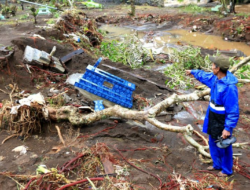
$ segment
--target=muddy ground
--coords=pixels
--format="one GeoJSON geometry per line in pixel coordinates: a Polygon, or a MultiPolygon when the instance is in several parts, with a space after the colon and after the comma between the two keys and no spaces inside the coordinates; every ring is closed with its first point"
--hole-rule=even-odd
{"type": "MultiPolygon", "coordinates": [[[[131,161],[137,166],[151,173],[159,176],[163,184],[170,181],[168,177],[174,172],[178,173],[187,178],[198,180],[197,175],[201,177],[206,171],[207,164],[204,164],[199,160],[197,151],[188,144],[183,137],[179,134],[163,131],[152,127],[146,127],[137,122],[133,122],[125,120],[118,120],[117,126],[111,129],[103,131],[104,129],[114,126],[114,119],[110,119],[97,122],[87,126],[73,126],[67,122],[61,122],[56,124],[61,127],[62,134],[66,142],[67,148],[62,146],[55,128],[56,123],[44,123],[41,133],[37,132],[33,133],[32,136],[23,141],[19,138],[12,138],[0,146],[0,156],[4,156],[0,163],[0,171],[21,174],[34,175],[38,165],[44,164],[49,168],[62,166],[66,162],[75,157],[77,152],[81,152],[83,148],[90,147],[99,143],[105,143],[120,165],[127,165],[129,174],[125,179],[131,183],[131,189],[155,189],[160,186],[160,182],[153,176],[142,172],[127,164],[118,153],[115,148],[122,150],[123,156],[131,161]],[[20,145],[26,145],[29,149],[26,155],[20,155],[10,150],[20,145]],[[77,139],[74,137],[85,135],[92,135],[92,136],[77,139]]],[[[70,89],[68,95],[73,99],[68,104],[82,104],[83,100],[93,107],[93,103],[81,95],[74,87],[64,84],[64,77],[60,75],[50,77],[50,81],[47,83],[40,84],[36,77],[30,75],[22,64],[23,52],[26,45],[48,52],[52,50],[53,46],[57,45],[57,50],[54,56],[59,58],[73,51],[73,47],[69,44],[60,44],[54,40],[50,39],[44,41],[37,38],[32,38],[33,34],[40,34],[46,38],[50,36],[59,37],[57,32],[52,33],[39,29],[31,22],[22,23],[9,25],[1,25],[0,28],[1,44],[6,45],[13,44],[15,52],[9,62],[7,67],[1,69],[0,84],[0,89],[9,92],[8,84],[17,83],[19,89],[33,93],[42,92],[45,97],[50,96],[50,89],[52,86],[62,91],[66,88],[70,89]]],[[[109,72],[136,84],[137,87],[134,94],[144,98],[151,99],[153,103],[158,102],[171,95],[173,91],[169,89],[164,89],[131,75],[110,69],[101,64],[110,65],[140,76],[157,83],[163,85],[167,78],[162,74],[158,72],[141,69],[133,70],[119,63],[113,63],[108,60],[103,60],[100,65],[99,68],[109,72]]],[[[241,117],[235,133],[239,142],[249,141],[250,111],[249,107],[250,99],[250,85],[245,85],[239,88],[240,105],[241,117]]],[[[131,19],[127,19],[127,14],[123,7],[112,7],[112,9],[96,10],[86,10],[87,16],[102,19],[103,23],[109,22],[114,23],[118,22],[116,16],[123,16],[119,24],[126,22],[131,22],[131,19]],[[107,14],[109,17],[102,17],[107,14]]],[[[198,131],[200,122],[191,112],[188,118],[178,119],[174,117],[177,113],[185,109],[182,105],[175,105],[169,115],[158,118],[161,121],[182,126],[191,123],[198,131]]],[[[95,63],[97,59],[86,53],[80,55],[74,56],[72,60],[66,64],[69,74],[78,72],[83,73],[87,65],[95,63]]],[[[172,13],[167,17],[173,19],[172,24],[180,24],[182,27],[185,20],[181,19],[181,15],[174,15],[172,11],[163,12],[163,9],[146,7],[142,9],[138,8],[138,16],[150,14],[154,15],[160,12],[161,14],[172,13]]],[[[249,179],[236,172],[229,180],[234,182],[234,189],[248,189],[250,183],[249,179]]],[[[0,175],[0,190],[6,190],[17,189],[16,182],[11,179],[0,175]]],[[[234,153],[241,153],[240,160],[249,163],[249,148],[245,149],[234,149],[234,153]]],[[[7,128],[2,128],[0,134],[0,142],[10,135],[7,128]]],[[[207,102],[200,102],[194,103],[194,108],[198,109],[200,105],[206,110],[207,102]]],[[[134,108],[138,109],[146,105],[135,99],[134,108]]],[[[9,95],[0,91],[0,100],[9,99],[9,95]]],[[[185,19],[189,19],[191,23],[198,17],[185,14],[185,19]]],[[[38,19],[39,25],[45,25],[45,21],[38,19]]],[[[40,77],[43,71],[36,70],[40,77]]],[[[203,30],[203,31],[211,29],[211,25],[203,30]]],[[[93,177],[101,174],[96,171],[93,177]]],[[[247,37],[243,41],[248,41],[247,37]]],[[[215,14],[213,18],[217,18],[215,14]]]]}

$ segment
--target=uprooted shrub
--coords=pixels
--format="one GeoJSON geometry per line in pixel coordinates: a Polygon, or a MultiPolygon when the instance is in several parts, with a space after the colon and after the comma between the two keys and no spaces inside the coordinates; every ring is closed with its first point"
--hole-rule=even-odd
{"type": "Polygon", "coordinates": [[[56,27],[66,34],[72,34],[72,33],[79,37],[81,39],[81,43],[76,44],[84,47],[89,46],[90,46],[94,47],[100,45],[102,41],[102,34],[98,32],[96,22],[93,20],[87,19],[87,17],[85,13],[76,11],[74,10],[70,10],[72,11],[66,11],[62,13],[56,24],[56,27]]]}
{"type": "Polygon", "coordinates": [[[37,104],[39,103],[35,103],[31,106],[27,106],[27,105],[22,106],[18,109],[17,110],[16,114],[12,114],[11,111],[12,102],[8,102],[6,103],[5,103],[0,114],[0,128],[4,128],[9,130],[13,135],[11,136],[18,136],[25,139],[26,138],[35,131],[40,132],[42,127],[41,122],[45,117],[44,109],[43,105],[37,104]]]}
{"type": "Polygon", "coordinates": [[[16,16],[17,8],[17,6],[16,5],[12,5],[11,7],[10,5],[10,13],[12,16],[16,16]]]}

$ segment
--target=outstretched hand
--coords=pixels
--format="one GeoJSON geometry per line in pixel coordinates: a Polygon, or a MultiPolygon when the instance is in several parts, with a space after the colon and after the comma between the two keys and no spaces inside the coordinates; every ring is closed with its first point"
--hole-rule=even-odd
{"type": "Polygon", "coordinates": [[[186,75],[191,75],[191,70],[187,70],[185,71],[186,75]]]}

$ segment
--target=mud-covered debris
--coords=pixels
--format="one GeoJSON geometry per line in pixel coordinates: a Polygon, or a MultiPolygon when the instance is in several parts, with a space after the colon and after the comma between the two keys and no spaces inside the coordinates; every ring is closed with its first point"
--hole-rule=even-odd
{"type": "Polygon", "coordinates": [[[59,59],[53,56],[44,51],[41,51],[37,49],[33,48],[29,46],[26,46],[23,58],[23,63],[27,64],[34,65],[41,67],[45,66],[50,67],[51,70],[56,72],[63,73],[65,72],[65,68],[61,64],[59,59]]]}
{"type": "Polygon", "coordinates": [[[81,49],[77,49],[79,50],[76,50],[66,55],[61,58],[60,57],[60,61],[64,64],[72,59],[73,56],[78,55],[82,53],[83,53],[85,52],[81,49]]]}
{"type": "Polygon", "coordinates": [[[58,20],[55,26],[63,32],[63,33],[67,34],[71,34],[73,33],[78,35],[76,36],[81,36],[81,42],[88,44],[90,43],[91,46],[96,46],[101,44],[102,40],[102,34],[97,31],[97,24],[95,20],[91,20],[87,18],[86,14],[82,12],[72,11],[65,11],[58,20]]]}
{"type": "MultiPolygon", "coordinates": [[[[96,62],[94,66],[90,65],[87,66],[86,71],[83,76],[79,80],[74,83],[74,86],[80,88],[98,96],[127,108],[132,108],[133,104],[132,94],[136,87],[134,83],[125,80],[109,73],[103,70],[97,68],[97,67],[100,63],[102,60],[102,58],[99,58],[97,62],[96,62]]],[[[104,109],[104,107],[96,102],[96,105],[95,110],[100,110],[104,109]]]]}
{"type": "Polygon", "coordinates": [[[64,73],[65,71],[65,69],[60,62],[58,58],[54,57],[52,57],[52,61],[50,65],[50,70],[55,72],[64,73]]]}
{"type": "Polygon", "coordinates": [[[80,113],[90,113],[95,111],[90,107],[88,106],[80,106],[78,109],[80,113]]]}
{"type": "Polygon", "coordinates": [[[49,54],[46,53],[46,52],[38,50],[38,49],[33,48],[29,46],[26,46],[24,54],[23,61],[26,64],[28,64],[40,66],[43,67],[41,66],[46,65],[48,66],[50,62],[50,59],[49,54]]]}
{"type": "Polygon", "coordinates": [[[105,158],[104,158],[101,160],[104,167],[105,174],[114,174],[115,172],[114,173],[114,168],[112,163],[109,159],[105,158]]]}
{"type": "Polygon", "coordinates": [[[14,52],[15,51],[11,49],[11,50],[7,47],[0,47],[0,68],[3,68],[7,63],[9,59],[14,52]]]}
{"type": "Polygon", "coordinates": [[[45,38],[40,35],[36,34],[34,34],[33,37],[39,38],[43,40],[47,40],[45,38]]]}
{"type": "Polygon", "coordinates": [[[22,155],[23,155],[27,153],[28,148],[29,147],[22,145],[17,147],[11,150],[14,152],[19,152],[21,156],[22,155]]]}

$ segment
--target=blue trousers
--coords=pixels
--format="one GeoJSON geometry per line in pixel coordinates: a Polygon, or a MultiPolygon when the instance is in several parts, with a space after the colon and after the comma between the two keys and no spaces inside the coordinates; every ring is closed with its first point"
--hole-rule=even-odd
{"type": "Polygon", "coordinates": [[[233,154],[232,145],[224,149],[218,148],[216,145],[216,139],[213,139],[209,134],[209,148],[210,152],[213,162],[213,166],[215,169],[222,170],[222,173],[230,175],[233,173],[232,167],[233,169],[233,154]]]}

